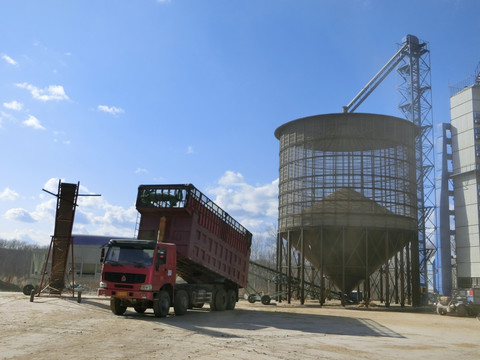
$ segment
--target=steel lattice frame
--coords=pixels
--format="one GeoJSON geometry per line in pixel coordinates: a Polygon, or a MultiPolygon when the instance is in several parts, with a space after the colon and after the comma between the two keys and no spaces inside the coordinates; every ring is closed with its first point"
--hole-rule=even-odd
{"type": "Polygon", "coordinates": [[[430,53],[425,42],[419,43],[417,38],[410,36],[405,39],[407,46],[402,59],[403,65],[398,66],[397,71],[404,81],[399,87],[401,98],[399,106],[405,117],[419,127],[420,132],[415,141],[417,170],[417,195],[419,250],[420,280],[420,286],[426,290],[429,287],[433,288],[434,277],[429,269],[433,268],[435,249],[434,237],[436,228],[434,215],[435,205],[435,190],[434,167],[435,159],[431,94],[430,53]]]}

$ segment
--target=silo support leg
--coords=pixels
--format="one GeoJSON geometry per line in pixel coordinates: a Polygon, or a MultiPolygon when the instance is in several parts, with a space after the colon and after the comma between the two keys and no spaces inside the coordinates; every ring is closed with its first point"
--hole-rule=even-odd
{"type": "Polygon", "coordinates": [[[400,253],[400,303],[401,307],[405,307],[405,289],[404,262],[404,255],[405,247],[400,253]]]}
{"type": "Polygon", "coordinates": [[[324,270],[325,272],[324,263],[324,258],[325,260],[324,251],[324,244],[323,233],[323,229],[321,229],[320,232],[320,237],[321,257],[321,265],[320,263],[321,271],[321,286],[320,301],[320,305],[323,305],[325,302],[325,275],[324,270]]]}
{"type": "Polygon", "coordinates": [[[342,306],[345,306],[345,229],[346,228],[342,227],[342,281],[341,298],[341,302],[342,306]]]}
{"type": "Polygon", "coordinates": [[[385,306],[388,307],[390,306],[390,284],[389,263],[388,254],[389,234],[387,231],[385,238],[385,255],[386,259],[385,270],[385,306]]]}
{"type": "Polygon", "coordinates": [[[300,238],[301,243],[300,246],[301,250],[300,259],[301,263],[300,264],[300,268],[301,272],[300,277],[301,284],[300,295],[301,304],[304,305],[305,301],[305,266],[304,245],[304,230],[302,227],[301,232],[301,240],[300,238]]]}

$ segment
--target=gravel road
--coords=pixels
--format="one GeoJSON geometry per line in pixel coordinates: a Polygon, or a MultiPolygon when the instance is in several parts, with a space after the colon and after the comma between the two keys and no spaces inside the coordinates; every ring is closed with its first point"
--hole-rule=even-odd
{"type": "Polygon", "coordinates": [[[369,310],[352,307],[345,308],[330,304],[322,307],[313,302],[305,305],[280,303],[267,306],[258,303],[252,304],[241,300],[234,311],[210,312],[208,305],[202,309],[189,311],[185,316],[175,316],[172,310],[167,318],[155,318],[150,309],[142,316],[128,309],[124,316],[115,316],[110,312],[108,299],[85,294],[79,304],[76,299],[41,296],[30,302],[28,297],[20,293],[0,292],[0,359],[141,359],[164,358],[168,360],[177,359],[233,359],[237,360],[300,359],[412,359],[420,358],[443,359],[480,359],[480,322],[473,318],[460,318],[452,316],[441,316],[431,312],[420,313],[414,312],[387,311],[379,307],[369,310]]]}

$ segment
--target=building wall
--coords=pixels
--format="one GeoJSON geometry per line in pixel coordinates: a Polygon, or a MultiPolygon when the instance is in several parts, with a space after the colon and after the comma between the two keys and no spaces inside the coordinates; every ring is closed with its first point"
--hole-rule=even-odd
{"type": "MultiPolygon", "coordinates": [[[[100,254],[101,250],[100,246],[96,245],[75,245],[74,250],[75,272],[75,276],[90,276],[94,277],[99,280],[100,278],[101,269],[100,254]]],[[[69,261],[70,268],[71,266],[69,261]]]]}
{"type": "Polygon", "coordinates": [[[475,85],[464,89],[450,98],[451,111],[453,177],[455,206],[456,252],[458,287],[480,285],[480,245],[479,224],[480,188],[480,86],[475,85]]]}

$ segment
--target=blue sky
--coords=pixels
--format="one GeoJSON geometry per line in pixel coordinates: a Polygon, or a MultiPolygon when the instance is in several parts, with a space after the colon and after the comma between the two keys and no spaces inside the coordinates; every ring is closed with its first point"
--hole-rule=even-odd
{"type": "MultiPolygon", "coordinates": [[[[272,133],[283,123],[305,116],[339,112],[394,54],[404,35],[412,34],[429,43],[432,73],[433,120],[437,123],[449,121],[449,85],[470,76],[480,60],[480,3],[476,0],[244,0],[38,1],[4,0],[0,3],[0,165],[0,238],[48,244],[54,227],[55,198],[41,189],[57,192],[58,180],[81,184],[81,193],[103,196],[80,198],[73,233],[121,236],[133,236],[136,216],[134,205],[138,184],[193,183],[254,233],[256,239],[268,239],[277,220],[278,172],[278,142],[272,133]]],[[[392,73],[356,111],[402,116],[398,108],[397,75],[392,73]]]]}

